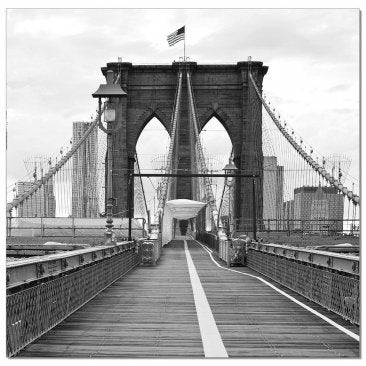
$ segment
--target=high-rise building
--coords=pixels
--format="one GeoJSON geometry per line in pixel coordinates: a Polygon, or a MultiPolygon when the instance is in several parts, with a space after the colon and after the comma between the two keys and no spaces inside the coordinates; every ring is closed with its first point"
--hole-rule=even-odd
{"type": "Polygon", "coordinates": [[[287,230],[293,230],[294,228],[294,200],[288,200],[290,201],[285,201],[283,204],[282,217],[283,221],[282,222],[282,229],[287,230]]]}
{"type": "MultiPolygon", "coordinates": [[[[56,203],[53,188],[53,182],[51,178],[47,183],[41,186],[32,196],[25,200],[22,204],[18,206],[18,211],[17,213],[18,217],[55,217],[56,207],[56,203]]],[[[35,186],[37,182],[25,181],[20,181],[16,183],[17,189],[17,195],[20,196],[29,191],[35,186]]]]}
{"type": "Polygon", "coordinates": [[[343,226],[344,198],[337,190],[335,187],[308,187],[304,186],[294,190],[294,219],[299,221],[295,221],[295,227],[306,231],[328,233],[326,232],[343,231],[343,226]]]}
{"type": "MultiPolygon", "coordinates": [[[[72,182],[72,217],[79,217],[90,218],[99,217],[97,183],[97,172],[98,142],[97,128],[95,129],[80,147],[73,155],[72,182]]],[[[79,142],[92,123],[87,122],[73,122],[73,144],[79,142]]]]}
{"type": "Polygon", "coordinates": [[[283,166],[277,165],[277,157],[273,156],[264,156],[263,159],[263,220],[264,229],[269,230],[281,230],[281,224],[283,205],[283,193],[284,171],[283,166]]]}

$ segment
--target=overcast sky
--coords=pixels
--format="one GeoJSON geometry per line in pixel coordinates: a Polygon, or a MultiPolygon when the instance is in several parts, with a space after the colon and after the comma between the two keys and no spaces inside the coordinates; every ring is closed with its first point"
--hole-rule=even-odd
{"type": "Polygon", "coordinates": [[[66,146],[71,136],[73,121],[89,120],[97,106],[91,95],[104,80],[99,68],[121,56],[126,62],[139,63],[170,63],[182,56],[182,42],[169,48],[166,39],[167,35],[182,26],[186,25],[186,52],[190,59],[199,63],[237,63],[251,55],[253,60],[263,61],[270,68],[264,80],[264,91],[281,115],[305,142],[324,155],[337,154],[349,156],[352,160],[351,175],[359,179],[359,10],[313,9],[291,10],[274,9],[270,10],[249,9],[163,10],[159,9],[143,10],[113,9],[65,10],[16,9],[7,11],[7,109],[8,133],[7,166],[8,186],[25,175],[24,159],[39,155],[55,156],[61,146],[66,146]]]}

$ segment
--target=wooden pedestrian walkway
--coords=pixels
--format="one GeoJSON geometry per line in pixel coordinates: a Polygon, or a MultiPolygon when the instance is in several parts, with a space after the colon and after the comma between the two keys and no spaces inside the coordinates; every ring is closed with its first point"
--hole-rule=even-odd
{"type": "MultiPolygon", "coordinates": [[[[220,268],[212,261],[208,253],[195,241],[176,240],[164,247],[162,256],[156,267],[139,267],[117,281],[56,327],[22,350],[18,357],[202,357],[324,357],[328,358],[359,357],[359,342],[332,325],[282,295],[256,278],[220,268]],[[223,349],[216,350],[219,354],[211,353],[216,344],[223,344],[223,349]],[[211,329],[208,334],[202,326],[211,329]],[[188,256],[192,258],[192,265],[187,260],[188,256]]],[[[244,267],[238,271],[259,276],[256,272],[244,267]]],[[[297,296],[297,298],[315,309],[319,307],[297,296]]],[[[346,323],[333,314],[332,319],[340,324],[346,323]]],[[[352,332],[357,333],[359,327],[347,326],[352,332]]]]}

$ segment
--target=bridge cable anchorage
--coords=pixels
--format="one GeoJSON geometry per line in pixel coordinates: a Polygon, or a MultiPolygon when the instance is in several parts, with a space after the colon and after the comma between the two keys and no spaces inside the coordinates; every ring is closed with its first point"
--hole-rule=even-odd
{"type": "MultiPolygon", "coordinates": [[[[99,116],[98,111],[94,120],[88,129],[77,143],[74,144],[71,148],[61,159],[54,167],[50,167],[48,172],[39,180],[35,181],[33,186],[27,192],[23,194],[19,197],[14,198],[11,202],[7,204],[7,212],[11,213],[12,210],[17,207],[39,190],[52,178],[56,175],[56,174],[70,159],[75,154],[90,135],[99,124],[99,119],[102,116],[105,110],[105,106],[103,106],[101,112],[101,116],[99,116]]],[[[120,80],[122,74],[119,74],[115,77],[114,84],[117,84],[120,80]]]]}
{"type": "MultiPolygon", "coordinates": [[[[187,71],[187,83],[189,102],[190,110],[192,118],[193,125],[196,142],[196,146],[198,154],[199,170],[200,174],[207,174],[208,172],[202,146],[201,143],[198,128],[198,120],[196,112],[196,107],[194,101],[194,96],[192,88],[191,76],[189,71],[187,71]]],[[[214,228],[219,229],[217,228],[218,218],[218,212],[215,199],[212,188],[211,182],[209,177],[204,177],[204,183],[205,193],[213,218],[214,228]]]]}
{"type": "MultiPolygon", "coordinates": [[[[167,163],[165,169],[165,173],[168,174],[172,173],[172,164],[173,154],[175,143],[175,138],[177,126],[177,121],[179,117],[180,106],[181,102],[182,84],[182,71],[180,70],[178,74],[178,81],[171,122],[170,137],[171,138],[169,148],[167,159],[167,163]]],[[[159,216],[161,212],[163,212],[167,198],[170,194],[170,177],[163,177],[161,184],[161,193],[159,197],[159,202],[157,211],[155,214],[155,222],[159,222],[159,216]]]]}
{"type": "Polygon", "coordinates": [[[281,124],[267,103],[262,96],[256,84],[251,72],[249,72],[249,77],[258,97],[261,101],[263,106],[280,132],[293,147],[300,156],[312,167],[314,171],[318,172],[321,177],[331,185],[335,187],[341,193],[346,196],[352,201],[354,205],[360,205],[360,197],[351,191],[346,187],[338,180],[333,177],[330,173],[328,173],[324,166],[313,160],[311,156],[302,148],[301,144],[298,144],[295,140],[286,130],[281,124]]]}

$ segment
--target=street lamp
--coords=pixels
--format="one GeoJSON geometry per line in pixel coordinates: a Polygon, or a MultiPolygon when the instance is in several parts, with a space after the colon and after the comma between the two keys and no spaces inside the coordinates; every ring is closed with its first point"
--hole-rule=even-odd
{"type": "Polygon", "coordinates": [[[223,169],[227,177],[225,177],[224,189],[225,189],[225,185],[227,186],[229,190],[228,217],[229,230],[228,234],[230,234],[230,226],[231,222],[230,218],[231,214],[230,189],[232,187],[233,183],[233,176],[236,170],[238,170],[231,157],[230,157],[228,162],[223,169]]]}
{"type": "Polygon", "coordinates": [[[123,90],[119,84],[113,84],[114,72],[108,69],[106,77],[107,84],[101,84],[96,92],[92,94],[93,98],[98,98],[99,121],[99,125],[101,125],[102,104],[102,98],[109,98],[105,101],[104,116],[105,121],[107,124],[107,197],[106,214],[107,218],[106,223],[106,229],[105,234],[106,240],[105,244],[109,245],[114,243],[113,230],[113,204],[112,173],[113,166],[112,143],[113,125],[116,120],[116,109],[122,97],[127,96],[127,93],[123,90]]]}
{"type": "Polygon", "coordinates": [[[229,163],[225,165],[225,166],[223,169],[226,175],[228,175],[229,176],[225,178],[225,184],[229,187],[231,187],[233,183],[233,176],[232,176],[238,168],[236,166],[233,162],[232,158],[229,158],[229,163]]]}

